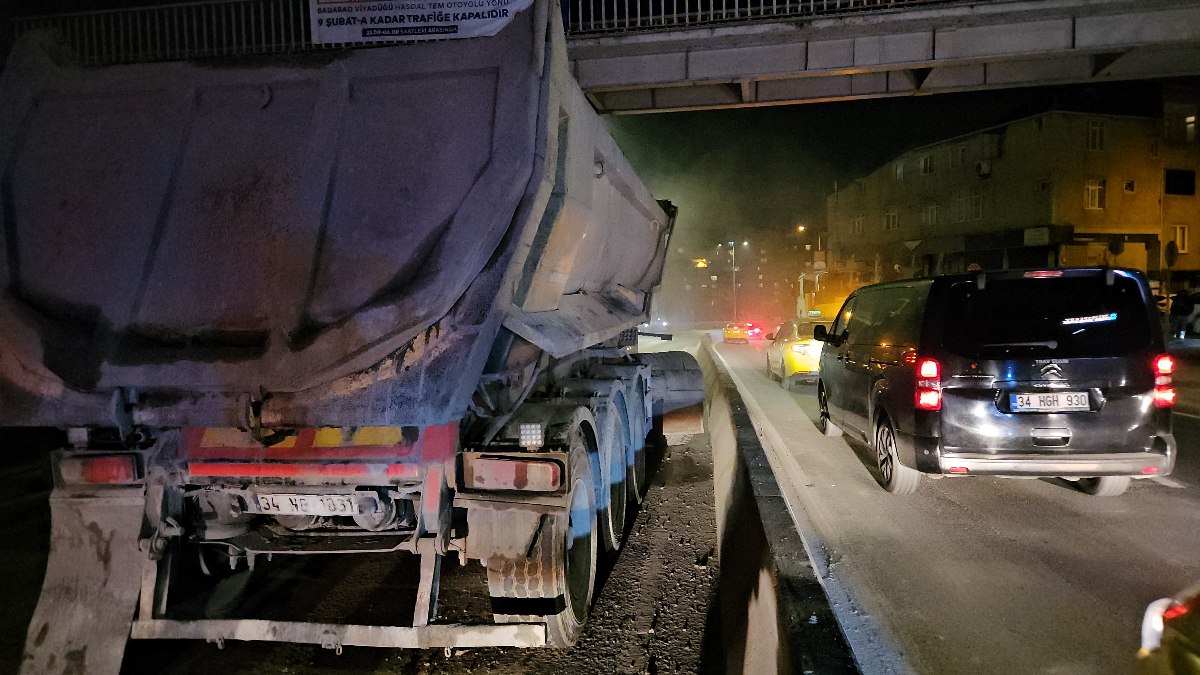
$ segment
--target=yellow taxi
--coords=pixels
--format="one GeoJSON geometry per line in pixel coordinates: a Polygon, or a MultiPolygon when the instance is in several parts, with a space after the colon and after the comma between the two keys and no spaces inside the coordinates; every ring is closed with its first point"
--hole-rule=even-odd
{"type": "Polygon", "coordinates": [[[779,380],[785,389],[791,390],[797,382],[815,382],[818,374],[818,367],[822,343],[812,338],[815,325],[823,325],[828,329],[832,322],[793,320],[780,325],[776,332],[765,336],[770,342],[767,347],[767,368],[769,376],[779,380]]]}
{"type": "Polygon", "coordinates": [[[730,343],[748,343],[750,336],[750,324],[742,323],[728,323],[723,330],[723,341],[730,343]]]}

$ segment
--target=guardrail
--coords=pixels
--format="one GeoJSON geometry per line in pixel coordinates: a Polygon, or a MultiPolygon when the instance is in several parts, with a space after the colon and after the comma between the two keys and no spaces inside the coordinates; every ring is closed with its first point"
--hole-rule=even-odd
{"type": "MultiPolygon", "coordinates": [[[[87,65],[147,62],[251,54],[285,53],[357,46],[353,43],[330,45],[313,45],[309,17],[310,0],[205,0],[189,3],[13,18],[15,34],[46,28],[58,30],[87,65]]],[[[890,10],[915,6],[962,3],[970,0],[560,0],[567,37],[580,37],[704,27],[720,24],[805,19],[890,10]]]]}

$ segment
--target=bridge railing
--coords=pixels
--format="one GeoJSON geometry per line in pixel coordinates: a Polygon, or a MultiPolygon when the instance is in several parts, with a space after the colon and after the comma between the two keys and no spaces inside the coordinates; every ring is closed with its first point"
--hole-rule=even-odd
{"type": "Polygon", "coordinates": [[[309,19],[308,0],[215,0],[178,4],[28,17],[15,17],[13,21],[16,34],[42,29],[56,29],[86,65],[96,65],[181,60],[196,58],[315,50],[325,46],[313,44],[309,19]]]}
{"type": "Polygon", "coordinates": [[[568,36],[596,35],[640,31],[677,30],[725,23],[825,17],[926,5],[957,3],[961,4],[963,0],[561,0],[568,36]]]}
{"type": "MultiPolygon", "coordinates": [[[[196,2],[32,17],[14,17],[15,34],[41,28],[56,28],[87,64],[96,65],[313,50],[355,45],[313,45],[309,20],[309,0],[201,0],[196,2]]],[[[672,30],[737,22],[812,18],[965,1],[961,0],[560,0],[568,36],[591,36],[638,31],[672,30]]]]}

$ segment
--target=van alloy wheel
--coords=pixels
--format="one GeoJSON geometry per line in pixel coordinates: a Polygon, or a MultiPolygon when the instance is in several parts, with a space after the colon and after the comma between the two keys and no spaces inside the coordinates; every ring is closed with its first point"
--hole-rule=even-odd
{"type": "Polygon", "coordinates": [[[911,494],[918,488],[921,474],[914,469],[904,465],[899,461],[894,431],[889,421],[885,418],[880,420],[875,435],[875,445],[881,485],[889,492],[896,494],[911,494]]]}
{"type": "Polygon", "coordinates": [[[842,436],[842,430],[831,422],[828,406],[828,395],[823,384],[818,383],[819,424],[820,429],[825,436],[834,437],[842,436]]]}

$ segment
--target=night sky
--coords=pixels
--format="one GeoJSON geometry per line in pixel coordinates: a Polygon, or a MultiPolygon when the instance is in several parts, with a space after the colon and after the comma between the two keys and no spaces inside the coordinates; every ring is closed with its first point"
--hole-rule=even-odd
{"type": "Polygon", "coordinates": [[[798,223],[820,226],[824,220],[825,198],[835,183],[862,177],[906,150],[1052,109],[1156,116],[1161,114],[1161,85],[1149,81],[1098,85],[1009,90],[744,109],[608,117],[610,129],[655,196],[672,200],[680,209],[673,248],[702,249],[728,239],[750,237],[758,230],[792,231],[798,223]]]}

